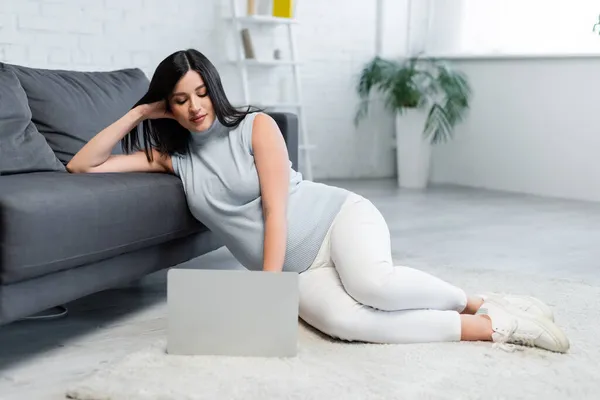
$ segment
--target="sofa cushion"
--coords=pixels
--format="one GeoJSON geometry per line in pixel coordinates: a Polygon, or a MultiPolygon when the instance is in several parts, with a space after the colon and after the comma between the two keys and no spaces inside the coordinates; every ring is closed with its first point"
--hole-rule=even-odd
{"type": "Polygon", "coordinates": [[[56,157],[44,138],[37,130],[31,119],[31,111],[27,102],[27,97],[15,74],[0,64],[0,175],[41,171],[65,171],[64,167],[56,157]]]}
{"type": "MultiPolygon", "coordinates": [[[[99,132],[123,116],[146,92],[150,82],[140,69],[129,69],[101,72],[91,72],[37,69],[7,64],[17,75],[27,95],[32,113],[32,118],[41,134],[45,136],[48,143],[65,166],[78,150],[99,132]]],[[[113,149],[113,154],[121,153],[120,144],[113,149]]]]}
{"type": "Polygon", "coordinates": [[[1,283],[12,283],[119,255],[134,250],[169,241],[192,233],[207,230],[204,226],[194,219],[188,209],[181,181],[172,175],[144,173],[84,174],[71,174],[64,172],[42,172],[2,177],[0,184],[0,279],[1,283]]]}

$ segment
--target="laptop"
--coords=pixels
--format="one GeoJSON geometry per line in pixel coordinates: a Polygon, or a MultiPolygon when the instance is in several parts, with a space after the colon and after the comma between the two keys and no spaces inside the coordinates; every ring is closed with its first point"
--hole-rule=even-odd
{"type": "Polygon", "coordinates": [[[167,280],[168,323],[167,334],[167,353],[175,355],[212,355],[270,357],[292,357],[297,355],[299,294],[298,293],[298,274],[294,272],[272,272],[237,270],[209,270],[174,268],[168,271],[167,280]]]}

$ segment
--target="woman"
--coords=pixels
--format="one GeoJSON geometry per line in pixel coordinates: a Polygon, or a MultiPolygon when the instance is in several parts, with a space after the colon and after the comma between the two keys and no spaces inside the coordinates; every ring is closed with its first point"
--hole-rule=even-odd
{"type": "Polygon", "coordinates": [[[191,213],[222,239],[229,250],[247,269],[269,271],[295,271],[299,273],[300,297],[300,317],[320,331],[341,340],[380,343],[408,343],[446,341],[489,341],[534,346],[557,352],[567,352],[570,342],[553,321],[552,311],[542,302],[532,297],[491,295],[467,297],[464,291],[424,272],[393,265],[389,230],[383,217],[370,201],[344,189],[303,180],[301,175],[292,169],[284,140],[275,122],[265,113],[238,110],[231,105],[224,92],[218,72],[207,58],[195,50],[175,52],[159,64],[146,94],[127,114],[99,133],[74,156],[66,168],[73,173],[118,172],[157,172],[174,174],[181,178],[191,213]],[[111,155],[111,150],[121,140],[126,155],[111,155]],[[139,145],[137,129],[141,123],[145,145],[139,145]]]}

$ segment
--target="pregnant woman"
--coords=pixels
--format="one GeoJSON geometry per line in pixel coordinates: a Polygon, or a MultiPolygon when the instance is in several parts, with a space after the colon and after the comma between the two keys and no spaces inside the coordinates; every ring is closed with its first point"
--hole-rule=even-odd
{"type": "Polygon", "coordinates": [[[543,302],[532,297],[499,295],[467,296],[463,290],[429,274],[407,267],[394,265],[392,261],[390,234],[385,220],[375,206],[366,198],[341,188],[305,180],[292,168],[284,139],[273,119],[264,113],[234,108],[226,97],[218,71],[205,56],[195,49],[173,53],[159,64],[151,80],[148,91],[130,111],[95,136],[73,158],[66,168],[72,173],[135,172],[172,173],[182,180],[191,214],[222,239],[226,246],[242,265],[251,270],[299,272],[300,318],[327,335],[344,340],[377,343],[407,343],[453,341],[494,341],[509,349],[515,348],[512,344],[534,346],[556,352],[567,352],[570,342],[553,320],[553,313],[543,302]],[[111,151],[121,140],[126,150],[125,155],[111,155],[111,151]],[[145,145],[141,145],[137,134],[140,123],[145,145]]]}

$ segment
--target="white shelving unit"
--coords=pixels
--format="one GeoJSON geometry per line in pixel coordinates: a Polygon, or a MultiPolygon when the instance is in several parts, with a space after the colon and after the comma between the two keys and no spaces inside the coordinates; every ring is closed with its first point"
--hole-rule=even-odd
{"type": "Polygon", "coordinates": [[[230,21],[236,20],[244,24],[256,24],[287,25],[295,24],[298,22],[294,19],[284,18],[262,15],[251,15],[243,16],[239,15],[233,17],[225,18],[230,21]]]}
{"type": "Polygon", "coordinates": [[[267,109],[293,111],[298,116],[299,130],[299,157],[303,164],[302,172],[307,180],[313,180],[310,152],[315,146],[310,144],[306,127],[306,119],[303,106],[298,55],[295,34],[292,27],[297,24],[297,20],[293,19],[276,17],[265,15],[241,15],[236,6],[236,0],[230,0],[232,16],[225,19],[232,25],[237,50],[235,63],[241,76],[243,95],[245,104],[250,104],[267,109]],[[248,68],[275,68],[277,67],[291,67],[294,82],[296,98],[289,102],[264,103],[252,101],[249,87],[248,68]],[[242,29],[251,25],[268,26],[285,26],[287,30],[288,43],[291,56],[290,60],[275,60],[247,59],[244,52],[241,34],[242,29]]]}

